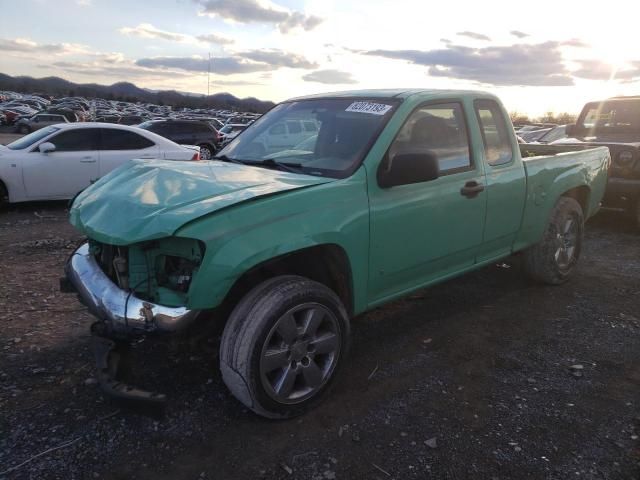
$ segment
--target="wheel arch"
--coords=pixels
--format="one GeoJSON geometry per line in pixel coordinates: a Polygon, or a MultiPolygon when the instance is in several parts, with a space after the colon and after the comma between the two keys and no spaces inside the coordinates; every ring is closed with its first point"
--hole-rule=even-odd
{"type": "Polygon", "coordinates": [[[292,251],[256,264],[237,278],[228,291],[221,305],[225,311],[229,311],[242,297],[258,284],[273,277],[285,275],[296,275],[308,278],[324,285],[336,293],[351,316],[354,310],[354,294],[352,268],[347,252],[340,245],[329,243],[312,246],[292,251]]]}
{"type": "Polygon", "coordinates": [[[591,189],[586,185],[583,185],[570,189],[564,192],[560,197],[567,197],[572,198],[578,202],[582,209],[585,219],[589,217],[590,209],[590,205],[591,189]]]}

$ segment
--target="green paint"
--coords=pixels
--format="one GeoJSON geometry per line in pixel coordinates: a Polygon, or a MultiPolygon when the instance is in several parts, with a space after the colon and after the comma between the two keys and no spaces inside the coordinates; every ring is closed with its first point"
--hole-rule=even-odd
{"type": "Polygon", "coordinates": [[[472,102],[478,99],[498,99],[482,92],[399,90],[350,92],[326,95],[369,99],[394,97],[402,101],[354,174],[344,179],[331,179],[219,162],[134,161],[116,170],[82,193],[71,209],[71,223],[95,241],[132,246],[130,260],[139,268],[143,261],[161,270],[162,250],[145,259],[134,252],[145,248],[149,241],[160,239],[163,250],[179,244],[178,256],[189,255],[184,246],[202,242],[205,251],[186,295],[154,285],[154,296],[167,305],[183,304],[192,309],[212,308],[220,304],[239,277],[249,269],[278,256],[319,245],[336,245],[344,251],[351,267],[354,307],[356,314],[418,289],[479,267],[536,243],[541,237],[552,209],[560,196],[578,187],[586,190],[585,217],[596,213],[606,185],[609,151],[603,148],[522,159],[514,134],[510,137],[515,156],[509,164],[492,167],[485,162],[484,145],[472,102]],[[377,170],[394,138],[412,111],[423,103],[444,101],[463,104],[474,165],[472,170],[440,177],[434,181],[383,189],[377,185],[377,170]],[[487,186],[474,200],[460,195],[461,186],[472,179],[487,186]]]}

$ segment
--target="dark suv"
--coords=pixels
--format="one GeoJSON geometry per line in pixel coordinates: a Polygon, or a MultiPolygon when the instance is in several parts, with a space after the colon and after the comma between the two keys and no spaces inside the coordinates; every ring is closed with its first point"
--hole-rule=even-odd
{"type": "Polygon", "coordinates": [[[138,127],[145,129],[180,144],[196,145],[200,147],[200,155],[201,159],[206,160],[210,159],[217,149],[219,139],[219,135],[216,129],[208,123],[195,120],[152,120],[140,124],[138,127]]]}
{"type": "Polygon", "coordinates": [[[567,125],[566,132],[569,138],[560,140],[554,143],[587,145],[592,146],[606,146],[610,149],[612,160],[603,206],[622,209],[634,214],[636,221],[640,227],[640,96],[633,97],[615,97],[602,101],[590,102],[585,105],[575,125],[567,125]]]}

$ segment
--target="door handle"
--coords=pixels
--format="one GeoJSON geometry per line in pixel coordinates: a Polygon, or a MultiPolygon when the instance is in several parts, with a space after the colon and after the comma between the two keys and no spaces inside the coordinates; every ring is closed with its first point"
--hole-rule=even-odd
{"type": "Polygon", "coordinates": [[[81,158],[80,163],[94,163],[96,162],[95,158],[88,156],[86,157],[82,157],[82,160],[81,158]]]}
{"type": "Polygon", "coordinates": [[[475,181],[469,181],[462,187],[460,191],[461,195],[465,196],[468,198],[474,198],[481,192],[485,189],[484,185],[475,181]]]}

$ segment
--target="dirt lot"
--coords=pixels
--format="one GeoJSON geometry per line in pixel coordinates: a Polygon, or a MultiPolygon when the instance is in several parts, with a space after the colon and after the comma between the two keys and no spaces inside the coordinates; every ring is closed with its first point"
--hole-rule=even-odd
{"type": "Polygon", "coordinates": [[[33,479],[170,479],[337,479],[471,478],[476,479],[546,478],[639,479],[640,471],[640,235],[615,214],[601,215],[588,225],[586,248],[577,275],[569,284],[554,288],[532,285],[522,278],[517,259],[435,287],[354,320],[352,356],[330,399],[309,415],[289,422],[265,421],[246,411],[224,388],[217,366],[216,338],[176,347],[146,341],[135,347],[138,384],[170,394],[170,407],[164,419],[156,420],[119,409],[103,400],[95,383],[88,331],[91,320],[72,295],[58,293],[58,281],[64,261],[80,239],[67,223],[64,204],[31,204],[0,213],[0,312],[0,478],[33,479]]]}

